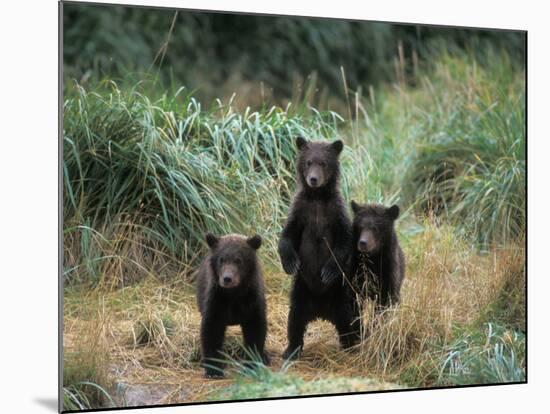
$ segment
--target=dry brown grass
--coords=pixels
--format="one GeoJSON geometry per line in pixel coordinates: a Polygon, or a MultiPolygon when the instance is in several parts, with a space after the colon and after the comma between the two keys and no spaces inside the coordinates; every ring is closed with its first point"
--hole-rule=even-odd
{"type": "MultiPolygon", "coordinates": [[[[67,223],[64,238],[64,266],[67,280],[73,283],[86,283],[93,282],[103,290],[111,290],[135,284],[147,278],[163,281],[170,279],[178,278],[192,270],[188,264],[168,254],[144,232],[144,225],[137,220],[147,221],[147,217],[133,216],[131,221],[123,214],[114,219],[112,224],[103,226],[96,230],[86,226],[67,223]]],[[[182,257],[189,257],[193,260],[196,256],[187,252],[187,246],[185,246],[186,251],[182,253],[182,257]]]]}
{"type": "MultiPolygon", "coordinates": [[[[429,224],[424,231],[403,241],[407,259],[407,272],[400,306],[376,315],[370,303],[365,304],[362,324],[364,340],[354,349],[347,352],[340,350],[335,329],[328,323],[316,320],[306,331],[304,354],[288,371],[308,380],[331,377],[369,377],[377,380],[427,386],[432,385],[440,363],[440,349],[451,342],[455,326],[474,323],[491,311],[491,306],[501,300],[516,300],[510,311],[512,320],[523,323],[521,310],[525,308],[523,293],[525,281],[523,244],[493,249],[483,255],[455,237],[450,229],[429,224]]],[[[64,316],[65,323],[64,348],[66,361],[70,361],[73,355],[85,355],[90,361],[75,363],[94,366],[98,376],[89,379],[100,381],[108,386],[115,383],[163,385],[169,390],[158,403],[173,403],[205,400],[214,389],[233,383],[232,377],[222,380],[205,380],[199,364],[199,333],[200,317],[195,303],[194,286],[184,280],[184,274],[177,274],[168,282],[161,282],[158,278],[145,276],[140,284],[119,288],[119,284],[101,285],[92,291],[66,290],[64,316]]],[[[286,345],[286,331],[290,278],[283,273],[265,270],[269,321],[267,350],[272,356],[272,370],[278,370],[282,365],[281,355],[286,345]]],[[[226,340],[228,353],[232,353],[240,341],[240,329],[230,326],[226,340]]],[[[125,268],[112,264],[104,271],[113,273],[104,280],[119,280],[125,268]]]]}

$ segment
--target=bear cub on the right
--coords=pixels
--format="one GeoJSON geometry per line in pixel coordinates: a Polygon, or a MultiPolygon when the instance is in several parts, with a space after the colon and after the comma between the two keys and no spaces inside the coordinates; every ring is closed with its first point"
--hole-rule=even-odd
{"type": "Polygon", "coordinates": [[[376,301],[378,311],[400,302],[400,290],[405,274],[405,257],[399,243],[394,224],[399,215],[399,208],[396,204],[388,207],[378,204],[369,204],[361,205],[352,200],[351,205],[354,215],[352,230],[353,242],[351,264],[351,274],[355,276],[355,283],[363,298],[368,297],[376,301]]]}

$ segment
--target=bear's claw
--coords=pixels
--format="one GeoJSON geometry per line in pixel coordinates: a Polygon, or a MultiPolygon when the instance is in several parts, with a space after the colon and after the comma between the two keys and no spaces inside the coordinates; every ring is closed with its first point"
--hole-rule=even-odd
{"type": "Polygon", "coordinates": [[[331,263],[327,263],[323,268],[321,272],[321,281],[325,284],[332,284],[337,278],[340,274],[340,271],[331,263]]]}
{"type": "Polygon", "coordinates": [[[295,253],[289,258],[282,258],[282,263],[283,269],[287,274],[292,275],[296,274],[298,272],[300,265],[300,261],[297,255],[295,253]]]}
{"type": "Polygon", "coordinates": [[[224,378],[224,372],[216,369],[211,369],[207,368],[206,370],[205,368],[205,375],[204,373],[205,378],[216,379],[220,379],[224,378]]]}

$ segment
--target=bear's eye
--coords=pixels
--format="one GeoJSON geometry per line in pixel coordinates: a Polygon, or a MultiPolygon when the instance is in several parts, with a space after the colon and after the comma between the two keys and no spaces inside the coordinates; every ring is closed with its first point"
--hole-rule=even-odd
{"type": "Polygon", "coordinates": [[[326,168],[326,162],[322,161],[320,162],[320,166],[324,168],[325,166],[326,168]]]}
{"type": "Polygon", "coordinates": [[[308,167],[312,165],[312,161],[310,160],[309,159],[306,163],[306,164],[308,167]]]}
{"type": "Polygon", "coordinates": [[[238,257],[235,259],[235,263],[238,267],[239,266],[242,264],[242,259],[238,257]]]}
{"type": "Polygon", "coordinates": [[[370,223],[366,223],[364,226],[365,230],[372,231],[373,233],[376,229],[376,226],[374,224],[370,223]]]}

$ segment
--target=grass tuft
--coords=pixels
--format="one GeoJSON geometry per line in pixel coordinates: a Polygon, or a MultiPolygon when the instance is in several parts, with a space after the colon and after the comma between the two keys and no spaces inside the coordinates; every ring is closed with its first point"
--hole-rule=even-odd
{"type": "Polygon", "coordinates": [[[520,332],[510,330],[498,325],[488,323],[483,331],[465,332],[447,349],[446,358],[441,368],[439,383],[446,385],[458,385],[521,382],[525,381],[525,335],[520,332]]]}

